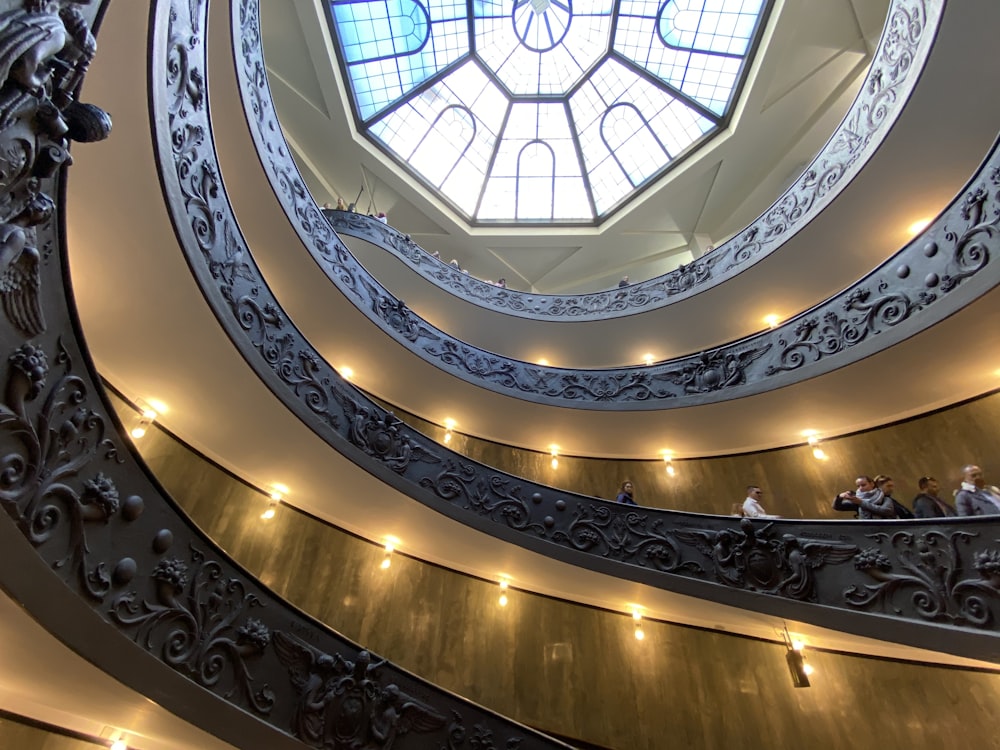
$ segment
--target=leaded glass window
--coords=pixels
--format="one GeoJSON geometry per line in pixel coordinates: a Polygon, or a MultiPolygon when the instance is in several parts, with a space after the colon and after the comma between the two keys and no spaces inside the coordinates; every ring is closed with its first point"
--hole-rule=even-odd
{"type": "Polygon", "coordinates": [[[358,126],[363,133],[473,223],[598,223],[727,123],[770,0],[370,0],[329,0],[329,21],[358,126]]]}

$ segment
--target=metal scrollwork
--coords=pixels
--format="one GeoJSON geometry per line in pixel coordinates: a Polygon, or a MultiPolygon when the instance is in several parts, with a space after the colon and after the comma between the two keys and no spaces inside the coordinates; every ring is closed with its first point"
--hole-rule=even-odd
{"type": "Polygon", "coordinates": [[[270,643],[271,633],[261,620],[246,614],[263,603],[249,591],[241,578],[228,578],[220,562],[205,559],[205,554],[191,546],[192,570],[186,562],[176,558],[162,558],[151,574],[156,586],[156,601],[139,600],[135,590],[116,596],[110,611],[113,620],[124,627],[137,626],[135,640],[149,650],[159,650],[163,661],[206,687],[215,688],[231,668],[233,687],[223,695],[229,700],[239,693],[255,712],[268,714],[275,703],[275,694],[266,684],[256,688],[246,660],[262,655],[270,643]]]}
{"type": "Polygon", "coordinates": [[[682,549],[676,536],[663,530],[664,520],[639,511],[631,511],[621,514],[613,513],[611,507],[606,505],[579,505],[565,531],[557,530],[551,535],[554,541],[565,543],[577,550],[665,572],[684,572],[688,574],[701,574],[704,570],[697,562],[683,559],[682,549]]]}
{"type": "Polygon", "coordinates": [[[0,505],[33,545],[40,546],[50,541],[64,527],[68,553],[53,565],[74,571],[85,592],[94,599],[102,600],[113,584],[104,562],[92,564],[89,559],[88,529],[97,524],[106,525],[121,507],[118,490],[113,480],[101,472],[88,473],[88,465],[98,456],[117,460],[117,448],[107,435],[106,419],[86,406],[87,386],[85,381],[71,372],[71,362],[67,352],[61,348],[54,359],[61,372],[50,386],[46,383],[51,374],[49,358],[41,348],[25,342],[8,357],[10,367],[3,402],[0,406],[0,505]],[[32,406],[44,394],[39,409],[32,406]]]}
{"type": "Polygon", "coordinates": [[[965,530],[943,531],[934,529],[925,532],[901,531],[890,533],[881,532],[867,535],[879,545],[862,550],[854,559],[854,565],[873,579],[874,583],[850,586],[844,593],[844,600],[849,606],[866,609],[881,609],[898,615],[912,611],[925,620],[984,628],[994,621],[996,604],[1000,601],[1000,548],[986,548],[970,554],[969,543],[979,535],[965,530]]]}
{"type": "MultiPolygon", "coordinates": [[[[924,0],[897,0],[890,5],[885,32],[874,55],[867,78],[843,121],[803,175],[757,220],[737,236],[697,260],[651,280],[636,283],[623,290],[616,289],[581,295],[541,295],[500,288],[473,278],[431,256],[408,237],[374,219],[343,211],[324,211],[336,232],[363,239],[391,252],[425,278],[477,305],[514,315],[551,320],[592,320],[640,313],[672,303],[724,281],[775,250],[821,211],[850,181],[876,149],[882,138],[899,116],[927,58],[941,13],[941,4],[924,0]]],[[[254,88],[252,113],[258,117],[266,110],[256,104],[268,91],[254,88]]],[[[248,71],[259,53],[253,45],[243,45],[248,71]]]]}

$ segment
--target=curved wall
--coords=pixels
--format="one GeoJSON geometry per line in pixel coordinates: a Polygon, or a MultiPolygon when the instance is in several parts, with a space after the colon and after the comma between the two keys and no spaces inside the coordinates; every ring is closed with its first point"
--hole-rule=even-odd
{"type": "MultiPolygon", "coordinates": [[[[732,503],[743,500],[746,484],[759,484],[765,491],[764,505],[769,512],[790,518],[846,518],[831,509],[832,496],[852,485],[857,474],[888,474],[896,480],[896,498],[908,505],[917,492],[918,477],[933,475],[941,482],[943,498],[959,487],[962,467],[970,462],[982,464],[990,483],[1000,483],[1000,390],[954,406],[881,428],[821,441],[829,460],[815,460],[811,446],[805,444],[765,451],[728,456],[673,461],[675,476],[667,476],[663,461],[608,459],[560,456],[557,470],[552,470],[550,455],[454,433],[449,447],[475,460],[521,477],[573,492],[612,499],[623,478],[634,480],[639,504],[660,508],[705,513],[728,514],[732,503]]],[[[424,433],[443,441],[444,428],[394,409],[394,414],[424,433]]]]}
{"type": "MultiPolygon", "coordinates": [[[[390,569],[381,570],[382,549],[287,507],[270,522],[260,521],[261,496],[156,429],[138,444],[147,462],[197,524],[271,589],[319,620],[329,622],[393,661],[469,698],[544,730],[621,750],[675,747],[856,747],[862,732],[865,747],[905,748],[993,742],[995,728],[991,706],[1000,698],[1000,674],[808,650],[808,661],[817,669],[810,690],[793,689],[777,630],[773,642],[654,621],[644,622],[645,641],[635,640],[631,617],[513,590],[507,608],[497,606],[497,585],[396,554],[390,569]]],[[[880,430],[884,438],[903,441],[903,432],[922,426],[915,423],[880,430]]],[[[965,416],[960,409],[922,419],[925,427],[965,416]]],[[[986,405],[1000,409],[999,396],[986,405]]]]}

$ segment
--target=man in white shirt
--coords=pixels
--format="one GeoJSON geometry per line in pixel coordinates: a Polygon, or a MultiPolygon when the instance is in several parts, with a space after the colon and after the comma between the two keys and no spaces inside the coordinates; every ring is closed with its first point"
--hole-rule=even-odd
{"type": "Polygon", "coordinates": [[[759,486],[751,485],[746,488],[747,496],[742,505],[742,516],[750,518],[776,518],[779,516],[767,514],[765,510],[760,503],[760,499],[762,496],[762,491],[759,486]]]}
{"type": "Polygon", "coordinates": [[[1000,498],[990,490],[986,488],[982,470],[979,466],[970,464],[963,468],[963,480],[960,490],[956,493],[955,502],[956,510],[959,516],[988,515],[1000,514],[1000,498]]]}

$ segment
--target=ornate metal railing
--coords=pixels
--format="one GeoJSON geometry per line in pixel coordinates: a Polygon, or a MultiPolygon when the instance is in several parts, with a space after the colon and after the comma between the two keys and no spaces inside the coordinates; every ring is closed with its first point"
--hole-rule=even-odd
{"type": "MultiPolygon", "coordinates": [[[[197,698],[173,699],[168,687],[156,685],[157,701],[195,721],[212,713],[194,705],[214,700],[260,720],[252,739],[256,747],[473,748],[477,750],[568,747],[433,686],[383,660],[284,604],[196,531],[143,470],[102,396],[65,293],[66,261],[54,198],[59,166],[69,164],[68,140],[97,140],[109,134],[111,121],[101,109],[73,100],[97,46],[78,2],[46,3],[26,1],[0,4],[0,149],[4,164],[0,214],[0,346],[4,352],[0,409],[0,506],[3,510],[1,585],[32,600],[32,613],[49,629],[116,676],[132,670],[138,649],[203,691],[197,698]],[[103,621],[102,631],[119,631],[123,648],[106,650],[77,635],[92,627],[91,619],[103,621]],[[82,601],[89,610],[83,621],[68,612],[82,601]],[[62,580],[54,593],[49,578],[62,580]],[[75,597],[72,607],[59,600],[75,597]]],[[[192,99],[177,99],[178,106],[203,105],[203,85],[179,59],[161,53],[182,49],[160,38],[160,73],[185,78],[192,99]]],[[[204,17],[188,17],[192,4],[162,2],[157,12],[203,29],[204,17]]],[[[232,726],[245,719],[216,720],[213,730],[238,746],[249,747],[232,726]]]]}
{"type": "MultiPolygon", "coordinates": [[[[940,523],[753,521],[626,507],[545,487],[470,461],[408,428],[337,375],[287,319],[247,251],[218,174],[204,103],[205,63],[201,16],[205,3],[193,3],[158,15],[156,61],[184,60],[186,65],[156,65],[161,74],[153,83],[157,151],[169,207],[190,266],[223,327],[266,385],[321,437],[360,466],[433,509],[493,535],[550,556],[610,574],[717,601],[870,635],[985,658],[995,656],[999,588],[993,569],[1000,558],[1000,520],[947,520],[940,523]]],[[[941,227],[941,236],[983,263],[993,250],[995,214],[984,212],[985,200],[996,201],[998,177],[995,165],[987,167],[965,208],[966,220],[980,229],[960,237],[941,227]]],[[[235,5],[237,40],[252,47],[258,32],[254,1],[243,0],[235,5]]],[[[973,275],[934,280],[934,285],[975,282],[973,275]]],[[[932,259],[940,250],[925,241],[922,256],[932,259]]],[[[916,272],[899,268],[896,277],[909,278],[916,272]]]]}
{"type": "MultiPolygon", "coordinates": [[[[997,247],[994,182],[985,169],[926,232],[870,274],[832,298],[772,329],[713,349],[645,366],[569,370],[515,360],[465,343],[423,320],[370,276],[338,238],[310,196],[282,138],[268,88],[260,44],[258,2],[239,2],[240,28],[235,31],[238,75],[248,119],[264,168],[286,213],[313,257],[347,297],[380,328],[415,355],[456,377],[501,394],[548,405],[595,410],[662,410],[733,399],[778,388],[850,364],[935,324],[1000,282],[994,274],[981,272],[990,264],[989,247],[997,247]]],[[[868,84],[839,130],[810,170],[807,183],[815,189],[817,163],[825,165],[822,190],[806,200],[793,188],[773,209],[743,234],[735,269],[757,260],[828,200],[832,187],[864,162],[860,157],[892,119],[917,75],[910,73],[917,52],[926,57],[941,4],[908,1],[895,3],[868,84]]],[[[337,220],[368,229],[405,254],[418,256],[424,253],[382,223],[344,212],[327,212],[337,220]]],[[[700,263],[711,269],[731,250],[721,249],[700,263]]]]}
{"type": "Polygon", "coordinates": [[[331,211],[327,215],[337,233],[358,237],[387,250],[427,280],[472,303],[512,315],[549,320],[600,320],[643,312],[684,299],[720,283],[757,263],[790,239],[832,201],[867,163],[902,111],[926,63],[942,14],[944,3],[924,0],[891,3],[884,31],[859,94],[834,133],[798,180],[746,229],[697,260],[658,277],[623,288],[571,295],[527,293],[495,286],[469,276],[431,256],[407,236],[382,223],[359,214],[331,211]]]}

